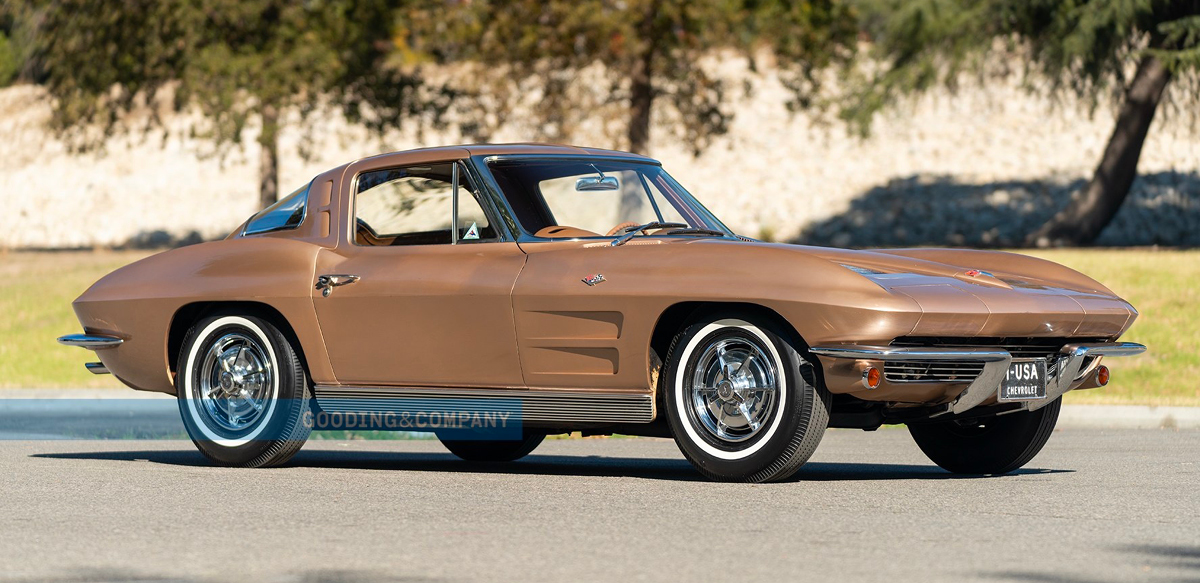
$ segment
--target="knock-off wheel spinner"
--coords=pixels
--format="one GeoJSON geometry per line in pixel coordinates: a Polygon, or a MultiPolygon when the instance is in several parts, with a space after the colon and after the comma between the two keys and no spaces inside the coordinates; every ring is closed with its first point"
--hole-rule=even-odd
{"type": "Polygon", "coordinates": [[[202,405],[201,410],[214,427],[234,432],[243,430],[257,422],[265,409],[274,379],[270,358],[259,340],[241,332],[228,332],[211,343],[200,365],[198,399],[202,405]]]}
{"type": "Polygon", "coordinates": [[[718,334],[710,340],[695,361],[689,378],[691,383],[689,398],[684,401],[689,414],[696,425],[721,442],[735,444],[751,439],[765,427],[778,401],[778,377],[775,360],[758,342],[740,335],[718,334]]]}

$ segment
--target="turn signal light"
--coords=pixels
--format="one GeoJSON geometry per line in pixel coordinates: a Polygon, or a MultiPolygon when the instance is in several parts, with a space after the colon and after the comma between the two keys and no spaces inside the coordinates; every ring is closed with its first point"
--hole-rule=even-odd
{"type": "Polygon", "coordinates": [[[1097,370],[1097,381],[1100,386],[1105,386],[1109,383],[1110,377],[1110,371],[1107,366],[1100,365],[1097,370]]]}
{"type": "Polygon", "coordinates": [[[863,386],[869,389],[874,389],[878,387],[881,381],[881,375],[879,370],[873,366],[864,371],[862,379],[863,386]]]}

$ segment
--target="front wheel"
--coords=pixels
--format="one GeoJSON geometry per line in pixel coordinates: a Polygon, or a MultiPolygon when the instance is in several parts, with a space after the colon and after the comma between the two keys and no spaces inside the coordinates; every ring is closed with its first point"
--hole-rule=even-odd
{"type": "Polygon", "coordinates": [[[221,314],[202,319],[189,330],[182,345],[176,378],[178,404],[186,430],[199,450],[210,460],[221,465],[243,467],[275,466],[286,462],[302,447],[311,431],[310,396],[307,377],[295,350],[275,326],[262,318],[238,314],[221,314]]]}
{"type": "Polygon", "coordinates": [[[1020,468],[1033,459],[1047,442],[1056,424],[1061,405],[1061,397],[1045,407],[1032,411],[1023,411],[989,418],[960,421],[949,421],[908,425],[910,433],[922,451],[937,465],[953,473],[968,474],[1005,474],[1020,468]]]}
{"type": "Polygon", "coordinates": [[[669,425],[682,454],[703,474],[713,480],[755,482],[780,481],[794,474],[809,458],[821,440],[828,423],[831,401],[829,393],[820,387],[811,364],[802,357],[792,334],[767,320],[736,314],[704,318],[688,326],[675,337],[660,384],[669,425]]]}

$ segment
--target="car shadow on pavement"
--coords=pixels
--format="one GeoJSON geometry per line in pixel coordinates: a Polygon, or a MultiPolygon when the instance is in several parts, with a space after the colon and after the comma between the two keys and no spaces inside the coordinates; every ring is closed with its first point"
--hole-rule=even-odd
{"type": "MultiPolygon", "coordinates": [[[[572,476],[633,477],[647,479],[682,481],[701,481],[706,480],[685,459],[630,457],[547,455],[534,454],[515,462],[486,463],[462,461],[448,453],[377,451],[308,450],[300,452],[283,467],[471,473],[572,476]]],[[[978,479],[982,476],[965,476],[952,474],[933,465],[809,462],[789,482],[818,481],[844,481],[978,479]]],[[[204,467],[213,465],[195,450],[146,450],[142,451],[97,451],[31,454],[37,458],[72,460],[97,460],[143,462],[182,466],[204,467]]],[[[1008,475],[1051,474],[1069,472],[1074,470],[1024,468],[1008,475]]]]}
{"type": "Polygon", "coordinates": [[[1014,476],[1071,473],[1075,470],[1040,468],[1022,468],[1005,475],[975,475],[953,474],[934,465],[888,464],[826,462],[812,462],[805,465],[788,481],[861,481],[884,480],[928,480],[1001,478],[1014,476]]]}
{"type": "MultiPolygon", "coordinates": [[[[1155,580],[1175,582],[1191,582],[1200,581],[1200,547],[1162,544],[1137,544],[1112,547],[1112,552],[1129,556],[1132,566],[1140,568],[1139,579],[1149,581],[1155,580]]],[[[1031,571],[1004,571],[983,574],[988,579],[1042,583],[1104,583],[1113,579],[1095,579],[1076,575],[1031,571]]]]}

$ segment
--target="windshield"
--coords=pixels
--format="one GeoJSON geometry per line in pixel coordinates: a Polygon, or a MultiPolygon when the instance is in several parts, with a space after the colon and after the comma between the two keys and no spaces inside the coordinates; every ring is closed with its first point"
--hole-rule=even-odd
{"type": "Polygon", "coordinates": [[[655,164],[598,158],[559,160],[535,159],[506,159],[490,161],[489,168],[513,209],[517,219],[528,234],[548,238],[609,237],[621,234],[628,228],[649,223],[674,223],[694,229],[714,230],[729,235],[733,234],[661,168],[655,164]]]}

